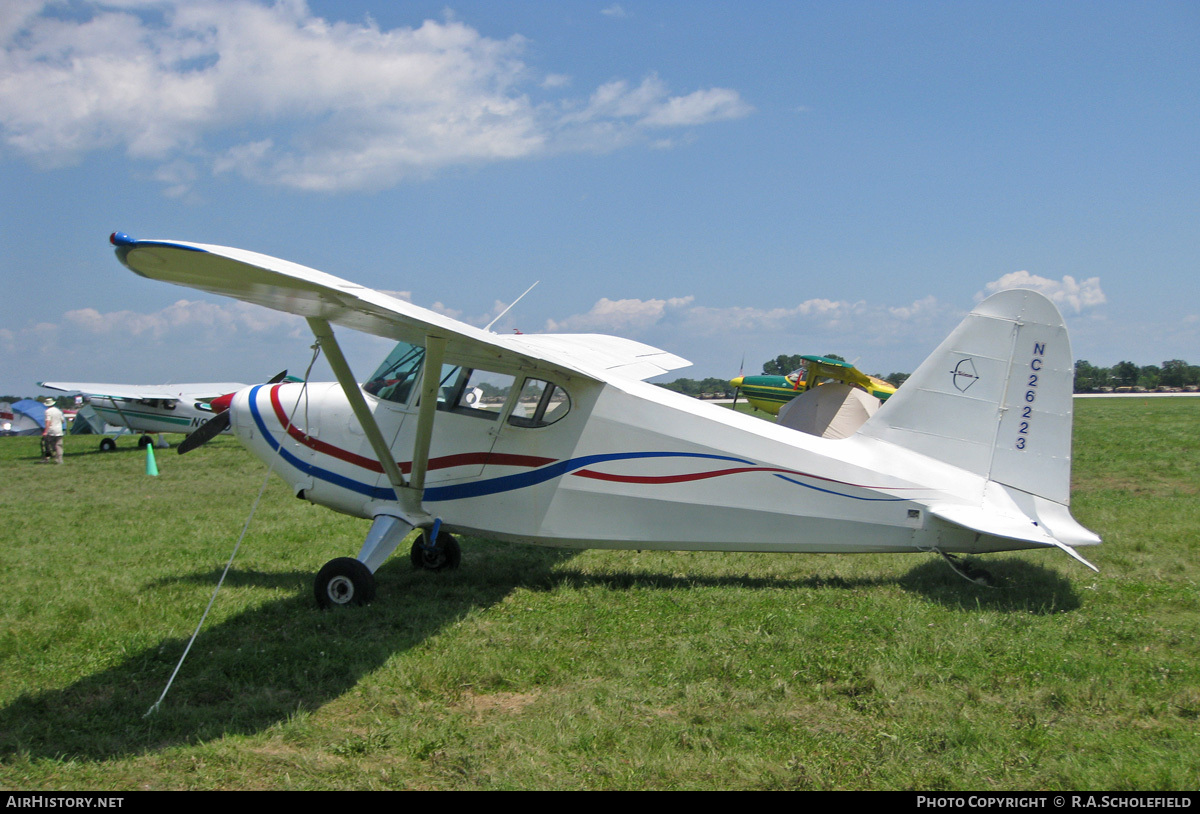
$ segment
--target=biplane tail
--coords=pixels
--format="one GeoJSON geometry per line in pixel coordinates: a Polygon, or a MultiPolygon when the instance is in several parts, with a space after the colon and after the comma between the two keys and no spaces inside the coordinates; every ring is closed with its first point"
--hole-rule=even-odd
{"type": "Polygon", "coordinates": [[[1064,321],[1052,301],[1032,290],[1009,290],[995,294],[978,305],[888,401],[861,429],[860,434],[885,440],[986,478],[985,508],[959,505],[931,506],[931,512],[949,522],[986,534],[1058,546],[1079,559],[1072,547],[1098,543],[1100,538],[1078,524],[1069,513],[1073,403],[1073,360],[1064,321]],[[997,505],[1007,506],[1009,511],[997,513],[997,505]]]}

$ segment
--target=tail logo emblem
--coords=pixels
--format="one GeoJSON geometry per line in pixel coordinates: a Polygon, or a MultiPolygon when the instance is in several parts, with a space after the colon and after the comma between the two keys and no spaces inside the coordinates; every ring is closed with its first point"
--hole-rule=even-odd
{"type": "Polygon", "coordinates": [[[956,389],[961,392],[965,392],[979,379],[975,369],[971,358],[967,358],[960,361],[952,372],[952,381],[956,389]]]}

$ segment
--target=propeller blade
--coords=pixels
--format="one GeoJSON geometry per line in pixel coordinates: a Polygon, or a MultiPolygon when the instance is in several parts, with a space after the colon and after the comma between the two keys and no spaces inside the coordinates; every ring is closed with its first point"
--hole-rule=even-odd
{"type": "Polygon", "coordinates": [[[737,402],[740,394],[741,384],[744,377],[744,372],[745,354],[744,352],[740,363],[738,376],[732,383],[736,382],[734,397],[730,409],[736,411],[737,402]]]}
{"type": "MultiPolygon", "coordinates": [[[[177,448],[178,453],[182,455],[204,445],[229,427],[231,423],[231,418],[228,408],[234,394],[230,393],[213,399],[211,403],[216,413],[212,418],[186,437],[177,448]]],[[[271,378],[266,384],[275,384],[283,381],[287,376],[286,368],[271,378]]]]}
{"type": "Polygon", "coordinates": [[[230,414],[227,410],[216,415],[185,438],[177,447],[178,453],[182,455],[205,444],[230,426],[231,420],[230,414]]]}

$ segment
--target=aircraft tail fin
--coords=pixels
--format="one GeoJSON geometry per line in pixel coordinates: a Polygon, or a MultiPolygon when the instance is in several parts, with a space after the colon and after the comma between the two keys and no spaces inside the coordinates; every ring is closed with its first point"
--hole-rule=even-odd
{"type": "Polygon", "coordinates": [[[919,368],[861,429],[859,433],[894,443],[977,474],[1002,487],[1063,506],[1069,504],[1073,403],[1073,362],[1065,324],[1055,305],[1033,290],[1009,290],[995,294],[979,304],[919,368]]]}

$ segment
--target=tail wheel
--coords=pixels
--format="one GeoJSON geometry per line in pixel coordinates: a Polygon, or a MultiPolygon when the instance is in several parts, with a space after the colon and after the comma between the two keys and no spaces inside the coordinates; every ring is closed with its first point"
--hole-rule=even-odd
{"type": "Polygon", "coordinates": [[[455,537],[447,532],[438,533],[435,543],[431,546],[426,543],[426,533],[421,534],[413,544],[411,551],[411,560],[414,568],[434,571],[451,570],[458,568],[461,561],[461,548],[455,537]]]}
{"type": "Polygon", "coordinates": [[[116,444],[114,439],[105,437],[101,440],[99,447],[101,452],[108,452],[116,449],[116,444]]]}
{"type": "Polygon", "coordinates": [[[319,606],[324,609],[354,605],[363,605],[373,601],[375,594],[375,578],[366,565],[354,558],[344,557],[329,561],[317,574],[314,584],[315,597],[319,606]]]}

